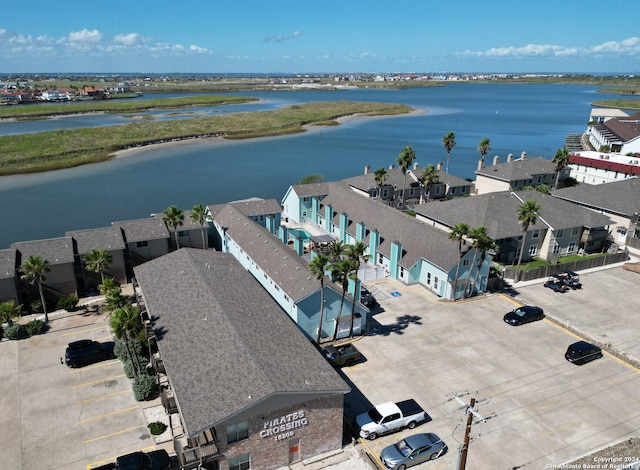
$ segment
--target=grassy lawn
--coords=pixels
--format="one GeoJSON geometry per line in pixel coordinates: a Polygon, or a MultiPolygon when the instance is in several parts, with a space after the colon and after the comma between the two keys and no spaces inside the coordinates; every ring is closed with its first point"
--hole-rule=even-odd
{"type": "Polygon", "coordinates": [[[604,100],[592,102],[591,105],[595,107],[611,108],[622,109],[640,109],[640,99],[633,99],[631,100],[604,100]]]}
{"type": "MultiPolygon", "coordinates": [[[[599,258],[606,256],[606,253],[599,253],[586,256],[582,256],[575,254],[562,257],[558,257],[558,264],[566,264],[587,259],[599,258]]],[[[527,263],[523,263],[520,268],[524,271],[535,269],[542,267],[552,266],[553,265],[542,259],[537,259],[527,263]]]]}
{"type": "Polygon", "coordinates": [[[143,121],[116,126],[54,131],[0,137],[0,175],[37,172],[64,168],[107,160],[118,150],[160,143],[204,137],[247,138],[304,132],[304,125],[336,123],[337,118],[355,115],[376,116],[406,114],[413,109],[402,104],[341,101],[337,102],[314,102],[280,109],[250,113],[241,113],[158,122],[152,121],[143,121]]]}

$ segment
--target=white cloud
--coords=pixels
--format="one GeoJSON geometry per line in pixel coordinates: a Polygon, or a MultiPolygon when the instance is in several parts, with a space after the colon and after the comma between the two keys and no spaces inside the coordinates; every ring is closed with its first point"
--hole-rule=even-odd
{"type": "Polygon", "coordinates": [[[635,54],[640,53],[640,38],[636,37],[631,37],[619,42],[613,41],[609,41],[599,45],[594,46],[592,49],[594,52],[601,53],[635,54]]]}
{"type": "Polygon", "coordinates": [[[85,29],[74,32],[70,32],[67,37],[67,41],[72,44],[86,45],[87,44],[97,44],[102,40],[103,34],[96,29],[92,30],[85,29]]]}
{"type": "Polygon", "coordinates": [[[114,37],[113,41],[118,44],[126,46],[131,46],[148,42],[151,38],[145,38],[137,33],[129,33],[127,34],[119,34],[114,37]]]}
{"type": "Polygon", "coordinates": [[[271,43],[278,43],[284,41],[291,40],[301,35],[303,33],[300,31],[296,31],[291,34],[287,35],[282,35],[272,36],[264,39],[264,42],[271,43]]]}

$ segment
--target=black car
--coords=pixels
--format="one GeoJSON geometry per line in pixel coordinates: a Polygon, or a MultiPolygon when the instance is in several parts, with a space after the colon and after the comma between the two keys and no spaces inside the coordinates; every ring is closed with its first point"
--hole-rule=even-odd
{"type": "Polygon", "coordinates": [[[87,339],[76,341],[68,344],[65,354],[65,362],[67,366],[72,368],[81,367],[92,363],[115,358],[114,350],[115,342],[106,342],[102,343],[87,339]]]}
{"type": "Polygon", "coordinates": [[[550,277],[544,284],[544,287],[552,289],[555,292],[564,293],[570,290],[570,288],[562,282],[558,280],[554,277],[550,277]]]}
{"type": "Polygon", "coordinates": [[[159,449],[148,453],[144,453],[139,451],[118,457],[116,461],[115,469],[120,470],[171,470],[171,461],[167,451],[163,449],[159,449]]]}
{"type": "Polygon", "coordinates": [[[505,323],[515,326],[535,321],[542,320],[545,316],[542,308],[534,306],[521,306],[506,314],[503,319],[505,323]]]}
{"type": "Polygon", "coordinates": [[[561,273],[555,275],[556,280],[557,280],[573,290],[580,289],[583,287],[579,279],[579,275],[572,271],[566,270],[561,273]]]}
{"type": "Polygon", "coordinates": [[[603,357],[601,348],[585,341],[578,341],[578,342],[571,344],[568,348],[565,354],[565,359],[570,362],[577,365],[581,365],[586,363],[603,357]]]}

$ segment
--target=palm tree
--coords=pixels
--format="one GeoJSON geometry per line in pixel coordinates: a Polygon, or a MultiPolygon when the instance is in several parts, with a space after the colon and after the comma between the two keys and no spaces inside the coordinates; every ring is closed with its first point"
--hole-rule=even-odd
{"type": "Polygon", "coordinates": [[[530,226],[535,224],[540,214],[541,206],[533,199],[527,199],[517,210],[518,220],[521,224],[523,232],[523,237],[518,262],[518,266],[520,266],[522,260],[526,238],[526,234],[530,226]]]}
{"type": "Polygon", "coordinates": [[[140,317],[140,309],[136,306],[130,305],[126,305],[115,310],[109,321],[110,326],[116,338],[122,341],[125,346],[129,360],[133,366],[134,376],[137,377],[141,374],[141,368],[136,354],[132,351],[130,341],[135,338],[139,338],[141,333],[144,329],[142,321],[140,317]]]}
{"type": "Polygon", "coordinates": [[[120,292],[121,287],[119,283],[116,279],[111,277],[106,277],[108,278],[104,278],[102,282],[98,287],[99,292],[103,295],[107,295],[111,292],[116,290],[120,292]]]}
{"type": "Polygon", "coordinates": [[[311,274],[315,276],[316,279],[320,281],[321,288],[320,315],[319,326],[316,341],[320,345],[322,330],[324,309],[325,305],[324,292],[324,281],[325,273],[329,264],[329,257],[322,253],[320,253],[315,255],[309,266],[311,274]]]}
{"type": "Polygon", "coordinates": [[[456,137],[455,133],[451,131],[445,134],[442,140],[445,149],[447,153],[446,173],[448,174],[449,163],[451,150],[455,147],[456,143],[455,139],[456,137]]]}
{"type": "Polygon", "coordinates": [[[101,277],[101,281],[104,283],[105,279],[104,272],[113,259],[110,253],[103,249],[93,249],[85,255],[84,260],[86,264],[86,268],[90,271],[94,272],[99,273],[101,277]]]}
{"type": "Polygon", "coordinates": [[[561,149],[557,150],[552,160],[553,163],[555,163],[556,179],[554,189],[558,188],[560,173],[568,166],[570,154],[566,146],[561,149]]]}
{"type": "Polygon", "coordinates": [[[488,138],[483,138],[478,145],[477,150],[480,152],[482,161],[484,161],[484,158],[487,153],[491,150],[490,145],[490,139],[488,138]]]}
{"type": "Polygon", "coordinates": [[[46,273],[50,272],[50,267],[48,261],[39,256],[30,256],[23,264],[20,269],[23,274],[20,278],[32,284],[37,284],[38,286],[39,292],[45,318],[45,323],[49,321],[46,303],[42,285],[46,280],[46,273]]]}
{"type": "Polygon", "coordinates": [[[173,230],[177,250],[179,249],[179,245],[177,229],[179,226],[183,225],[184,219],[184,211],[180,209],[174,205],[171,205],[167,210],[163,211],[163,221],[173,230]]]}
{"type": "Polygon", "coordinates": [[[0,303],[0,325],[5,322],[10,326],[13,322],[13,318],[19,316],[23,305],[16,305],[14,300],[12,299],[2,303],[0,303]]]}
{"type": "Polygon", "coordinates": [[[452,227],[452,229],[448,237],[450,240],[457,241],[459,246],[459,257],[458,262],[456,266],[456,272],[455,274],[453,291],[454,295],[454,300],[457,300],[456,297],[458,278],[459,274],[460,260],[462,256],[462,245],[464,241],[464,237],[468,235],[469,229],[468,225],[464,223],[458,223],[452,227]]]}
{"type": "Polygon", "coordinates": [[[388,174],[385,168],[383,167],[380,168],[374,172],[374,178],[378,188],[377,199],[380,200],[381,198],[381,188],[382,184],[387,180],[388,174]]]}
{"type": "Polygon", "coordinates": [[[406,183],[407,172],[415,160],[416,156],[415,152],[411,146],[405,146],[397,158],[397,162],[401,170],[404,174],[404,180],[402,202],[402,209],[406,208],[405,207],[406,183]]]}
{"type": "Polygon", "coordinates": [[[472,262],[470,266],[469,272],[465,286],[465,296],[470,296],[470,285],[471,275],[475,266],[478,256],[478,252],[484,238],[488,238],[485,227],[479,226],[468,231],[468,237],[472,239],[472,246],[475,250],[472,262]]]}
{"type": "Polygon", "coordinates": [[[190,218],[193,223],[198,223],[200,226],[201,224],[203,249],[205,249],[207,245],[206,246],[205,231],[205,225],[207,214],[207,208],[201,205],[197,205],[192,208],[190,214],[190,218]]]}
{"type": "MultiPolygon", "coordinates": [[[[360,262],[362,261],[366,263],[369,259],[370,255],[366,254],[368,247],[364,242],[359,241],[354,245],[349,245],[347,248],[347,256],[351,263],[353,270],[354,268],[355,282],[354,284],[357,288],[357,274],[360,268],[360,262]]],[[[354,289],[351,316],[351,321],[350,325],[349,336],[353,336],[354,319],[355,311],[356,293],[354,289]]]]}
{"type": "Polygon", "coordinates": [[[353,269],[353,263],[351,259],[347,258],[343,258],[338,261],[331,264],[331,271],[333,280],[342,286],[342,291],[341,300],[338,315],[336,319],[336,326],[332,340],[335,341],[337,337],[338,329],[340,322],[345,298],[348,287],[349,276],[353,269]]]}
{"type": "Polygon", "coordinates": [[[432,187],[435,183],[439,182],[439,172],[433,164],[428,164],[423,170],[420,176],[420,179],[425,187],[426,197],[428,203],[430,196],[430,191],[432,187]]]}
{"type": "Polygon", "coordinates": [[[328,252],[329,260],[330,264],[335,264],[340,261],[345,253],[346,245],[341,241],[334,241],[329,242],[328,248],[328,252]]]}
{"type": "MultiPolygon", "coordinates": [[[[480,251],[480,262],[477,268],[474,280],[474,286],[478,286],[477,285],[478,278],[480,274],[480,268],[486,259],[486,255],[487,251],[496,251],[498,248],[498,246],[494,239],[493,239],[486,234],[486,231],[483,230],[483,233],[477,238],[475,246],[476,250],[480,251]]],[[[483,229],[485,228],[481,227],[483,229]]]]}

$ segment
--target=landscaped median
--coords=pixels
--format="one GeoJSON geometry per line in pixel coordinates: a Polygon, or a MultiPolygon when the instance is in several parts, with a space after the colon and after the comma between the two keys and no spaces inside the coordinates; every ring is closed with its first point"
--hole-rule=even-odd
{"type": "Polygon", "coordinates": [[[102,161],[112,158],[116,151],[153,144],[207,137],[244,138],[279,135],[302,132],[305,125],[337,125],[337,119],[354,115],[369,116],[408,114],[413,109],[403,104],[340,101],[336,102],[315,102],[278,109],[251,113],[241,113],[158,122],[139,122],[116,126],[44,132],[0,137],[0,175],[46,171],[102,161]]]}

